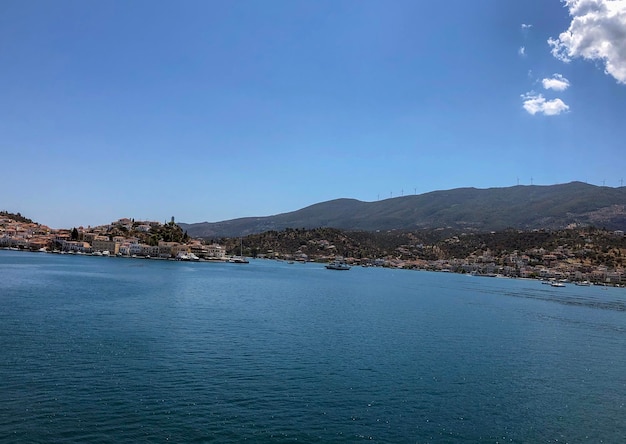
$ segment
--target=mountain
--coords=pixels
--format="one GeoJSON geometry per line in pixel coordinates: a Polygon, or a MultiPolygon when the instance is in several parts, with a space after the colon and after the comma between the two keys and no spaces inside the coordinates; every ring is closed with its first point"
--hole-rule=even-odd
{"type": "Polygon", "coordinates": [[[296,211],[265,217],[248,217],[212,223],[179,224],[190,236],[207,238],[234,237],[288,228],[306,228],[329,227],[350,231],[409,230],[447,228],[466,231],[496,231],[508,228],[524,229],[560,229],[572,224],[589,225],[615,230],[626,230],[626,187],[615,188],[594,186],[580,182],[545,186],[519,186],[483,189],[463,188],[392,198],[374,202],[367,202],[343,198],[315,204],[296,211]]]}

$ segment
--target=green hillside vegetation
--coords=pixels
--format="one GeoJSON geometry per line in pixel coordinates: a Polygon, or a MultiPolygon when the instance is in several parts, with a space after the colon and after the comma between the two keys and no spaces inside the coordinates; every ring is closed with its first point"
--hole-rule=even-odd
{"type": "MultiPolygon", "coordinates": [[[[544,254],[557,250],[571,253],[571,260],[589,266],[605,265],[611,268],[625,266],[626,236],[616,236],[611,231],[589,227],[580,229],[523,231],[515,230],[505,230],[501,232],[458,234],[451,230],[421,230],[412,232],[398,231],[375,232],[355,231],[344,231],[328,228],[304,229],[288,229],[281,231],[272,231],[246,236],[243,240],[243,255],[255,257],[260,255],[282,258],[293,258],[304,254],[308,257],[321,259],[336,256],[342,256],[356,259],[391,258],[407,261],[416,260],[427,261],[461,259],[486,255],[496,258],[503,258],[512,254],[527,254],[533,264],[542,264],[544,254]]],[[[240,238],[212,239],[223,244],[231,254],[239,254],[240,238]]]]}
{"type": "Polygon", "coordinates": [[[158,245],[158,241],[171,242],[176,242],[183,243],[188,241],[189,237],[185,231],[177,224],[173,222],[169,222],[162,224],[152,226],[149,232],[138,231],[135,229],[139,224],[134,222],[131,231],[120,225],[113,225],[108,234],[111,236],[119,235],[135,237],[139,238],[142,243],[154,246],[158,245]]]}
{"type": "MultiPolygon", "coordinates": [[[[136,229],[141,223],[133,222],[132,229],[120,223],[114,223],[110,225],[104,235],[111,239],[116,236],[129,237],[135,237],[142,243],[154,246],[158,245],[159,241],[186,243],[189,239],[188,234],[177,224],[173,222],[169,222],[162,224],[152,225],[148,232],[140,231],[136,229]]],[[[75,227],[71,232],[71,236],[72,240],[84,240],[81,234],[75,227]]]]}
{"type": "MultiPolygon", "coordinates": [[[[304,254],[310,257],[316,257],[339,256],[361,258],[370,257],[381,257],[391,254],[413,236],[407,233],[346,232],[332,228],[317,228],[315,229],[288,229],[280,231],[271,231],[247,236],[243,240],[244,255],[255,257],[259,255],[275,255],[286,258],[304,254]]],[[[239,254],[240,242],[239,238],[223,238],[214,240],[225,246],[230,254],[239,254]]]]}
{"type": "Polygon", "coordinates": [[[298,227],[310,229],[318,227],[335,228],[348,231],[405,230],[411,231],[423,229],[449,228],[469,232],[501,231],[510,228],[525,230],[540,229],[562,229],[572,224],[603,227],[609,229],[626,229],[626,187],[616,188],[592,186],[579,182],[548,186],[520,186],[486,189],[464,188],[400,197],[374,202],[364,202],[353,199],[338,199],[313,205],[293,212],[264,217],[251,217],[213,223],[181,224],[193,237],[234,237],[298,227]]]}

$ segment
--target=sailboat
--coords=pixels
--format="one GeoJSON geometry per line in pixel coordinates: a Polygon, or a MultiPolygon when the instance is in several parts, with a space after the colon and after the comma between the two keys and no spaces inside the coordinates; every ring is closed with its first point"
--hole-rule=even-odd
{"type": "Polygon", "coordinates": [[[238,256],[232,256],[229,260],[230,263],[237,263],[246,264],[250,262],[243,256],[243,241],[241,238],[240,249],[240,255],[238,256]]]}

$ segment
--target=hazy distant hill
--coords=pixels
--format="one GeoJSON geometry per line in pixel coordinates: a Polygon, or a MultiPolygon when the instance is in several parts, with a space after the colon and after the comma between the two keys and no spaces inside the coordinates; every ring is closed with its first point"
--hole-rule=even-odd
{"type": "Polygon", "coordinates": [[[540,228],[558,229],[574,223],[614,229],[626,230],[626,187],[616,188],[600,187],[579,182],[547,186],[520,186],[484,189],[462,188],[394,198],[373,202],[364,202],[353,199],[340,199],[319,203],[296,211],[265,217],[248,217],[213,223],[178,224],[193,237],[232,237],[288,228],[306,228],[329,227],[345,230],[361,230],[368,231],[397,229],[404,230],[441,228],[446,227],[468,231],[495,231],[507,228],[529,229],[540,228]]]}

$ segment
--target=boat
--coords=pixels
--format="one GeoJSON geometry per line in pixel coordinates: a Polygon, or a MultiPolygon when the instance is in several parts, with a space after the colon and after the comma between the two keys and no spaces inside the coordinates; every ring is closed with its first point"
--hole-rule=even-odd
{"type": "Polygon", "coordinates": [[[333,270],[348,270],[351,268],[345,261],[341,260],[335,260],[325,265],[327,266],[324,266],[328,269],[333,270]]]}
{"type": "Polygon", "coordinates": [[[249,262],[245,257],[241,256],[232,256],[229,260],[228,262],[233,263],[249,263],[249,262]]]}
{"type": "Polygon", "coordinates": [[[233,263],[246,264],[250,262],[243,255],[243,242],[241,239],[240,248],[240,255],[238,256],[232,256],[229,260],[228,262],[233,263]]]}
{"type": "Polygon", "coordinates": [[[565,287],[565,284],[561,282],[552,282],[550,285],[553,287],[565,287]]]}
{"type": "Polygon", "coordinates": [[[589,281],[585,280],[584,281],[576,282],[575,281],[575,285],[580,286],[589,286],[592,284],[589,281]]]}
{"type": "Polygon", "coordinates": [[[181,251],[176,255],[175,260],[182,261],[199,261],[200,258],[193,253],[186,253],[182,251],[181,251]]]}

